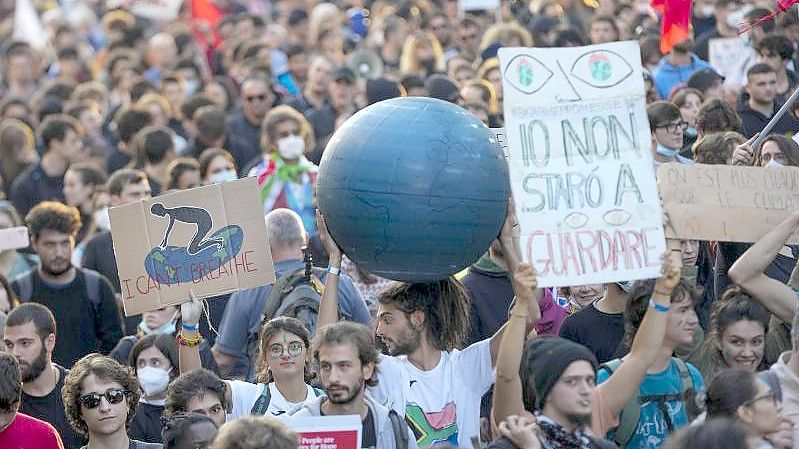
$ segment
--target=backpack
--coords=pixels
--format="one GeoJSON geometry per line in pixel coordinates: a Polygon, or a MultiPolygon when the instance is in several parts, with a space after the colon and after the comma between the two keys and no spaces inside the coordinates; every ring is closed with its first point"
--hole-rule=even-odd
{"type": "Polygon", "coordinates": [[[398,413],[393,409],[389,409],[388,416],[391,423],[395,438],[395,445],[396,449],[407,449],[409,444],[409,439],[408,426],[405,420],[399,417],[398,413]]]}
{"type": "MultiPolygon", "coordinates": [[[[680,393],[640,396],[640,387],[637,391],[636,396],[632,397],[624,407],[621,412],[618,425],[612,440],[621,448],[625,448],[634,434],[638,426],[642,404],[650,402],[656,402],[659,409],[663,415],[669,432],[675,430],[669,414],[667,402],[676,400],[684,402],[690,422],[700,414],[696,402],[696,392],[693,380],[687,365],[682,359],[675,357],[670,358],[677,365],[680,379],[680,393]]],[[[606,369],[611,375],[618,369],[623,361],[619,358],[607,362],[599,367],[606,369]]]]}
{"type": "Polygon", "coordinates": [[[266,322],[278,316],[287,316],[299,319],[306,326],[312,338],[315,333],[321,296],[325,287],[320,279],[325,275],[326,270],[315,267],[311,268],[307,267],[279,276],[273,284],[264,304],[259,322],[258,328],[250,331],[248,342],[247,353],[251,362],[258,359],[258,342],[261,329],[266,322]]]}
{"type": "MultiPolygon", "coordinates": [[[[101,275],[93,270],[83,269],[79,269],[84,275],[87,296],[96,313],[101,301],[101,294],[100,290],[101,280],[101,275]]],[[[19,299],[20,303],[31,302],[33,294],[33,277],[36,272],[32,270],[16,278],[15,281],[18,291],[19,299]]]]}
{"type": "MultiPolygon", "coordinates": [[[[251,415],[265,415],[271,402],[271,391],[268,384],[265,384],[262,393],[256,401],[251,410],[251,415]]],[[[312,386],[316,398],[325,395],[323,391],[312,386]]]]}

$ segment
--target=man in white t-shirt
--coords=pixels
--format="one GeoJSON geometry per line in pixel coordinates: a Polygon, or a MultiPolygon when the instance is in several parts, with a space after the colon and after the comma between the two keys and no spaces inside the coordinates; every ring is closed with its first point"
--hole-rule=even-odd
{"type": "MultiPolygon", "coordinates": [[[[390,355],[380,355],[377,386],[368,390],[371,396],[384,405],[404,415],[415,435],[418,446],[423,448],[442,443],[466,447],[472,447],[471,438],[480,436],[480,400],[495,382],[494,367],[504,326],[489,339],[477,342],[462,350],[456,349],[467,334],[469,327],[469,297],[461,284],[452,278],[436,282],[426,283],[401,284],[379,296],[376,333],[385,345],[390,355]]],[[[320,305],[318,325],[322,326],[336,321],[338,276],[341,258],[341,250],[330,236],[323,218],[319,216],[320,237],[330,257],[325,290],[320,305]]],[[[512,239],[512,220],[506,220],[500,240],[504,254],[517,256],[518,250],[512,239]]],[[[530,327],[536,316],[531,312],[530,327]]],[[[518,263],[518,255],[509,265],[518,263]]]]}

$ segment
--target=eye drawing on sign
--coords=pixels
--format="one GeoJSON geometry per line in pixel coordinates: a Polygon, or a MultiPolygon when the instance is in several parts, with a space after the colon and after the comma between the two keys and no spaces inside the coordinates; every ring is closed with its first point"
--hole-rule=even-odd
{"type": "Polygon", "coordinates": [[[185,206],[169,208],[160,203],[154,203],[150,208],[150,213],[157,217],[168,217],[169,222],[161,242],[149,252],[145,259],[145,268],[149,276],[158,283],[169,285],[195,281],[203,277],[211,277],[213,272],[217,275],[232,272],[234,267],[229,266],[233,258],[240,252],[244,238],[242,228],[237,225],[228,225],[212,233],[213,221],[211,214],[206,210],[201,208],[185,206]],[[180,222],[197,228],[190,241],[178,246],[168,244],[176,222],[180,222]]]}
{"type": "Polygon", "coordinates": [[[621,226],[629,222],[632,217],[631,213],[623,209],[612,209],[603,214],[603,219],[608,225],[615,226],[621,226]]]}
{"type": "Polygon", "coordinates": [[[577,79],[595,88],[609,88],[618,85],[632,74],[633,70],[629,63],[622,57],[614,52],[606,50],[595,50],[584,54],[575,60],[571,68],[571,74],[577,79]]]}
{"type": "Polygon", "coordinates": [[[525,94],[531,94],[536,92],[542,88],[548,81],[553,76],[553,72],[546,67],[543,63],[536,58],[528,55],[518,55],[509,62],[504,71],[504,77],[514,88],[525,94]]]}

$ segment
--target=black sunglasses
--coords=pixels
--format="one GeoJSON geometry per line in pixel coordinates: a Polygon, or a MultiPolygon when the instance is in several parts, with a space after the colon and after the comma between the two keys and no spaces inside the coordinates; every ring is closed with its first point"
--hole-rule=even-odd
{"type": "Polygon", "coordinates": [[[97,408],[101,403],[102,398],[105,397],[109,404],[118,404],[124,400],[129,391],[119,388],[110,388],[104,393],[95,393],[79,397],[79,400],[83,406],[89,409],[97,408]]]}

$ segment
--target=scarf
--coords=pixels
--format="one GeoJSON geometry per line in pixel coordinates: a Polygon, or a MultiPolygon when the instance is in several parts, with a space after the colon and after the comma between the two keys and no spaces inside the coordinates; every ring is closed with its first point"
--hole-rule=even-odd
{"type": "Polygon", "coordinates": [[[573,433],[569,433],[561,426],[539,412],[536,412],[536,417],[539,428],[541,431],[540,438],[546,447],[553,449],[592,449],[598,447],[580,428],[573,433]]]}
{"type": "Polygon", "coordinates": [[[269,160],[266,169],[258,175],[258,184],[262,186],[261,195],[261,200],[264,201],[268,198],[276,179],[284,184],[290,182],[301,182],[301,176],[309,171],[312,166],[303,156],[296,164],[287,164],[275,151],[269,155],[269,160]]]}

